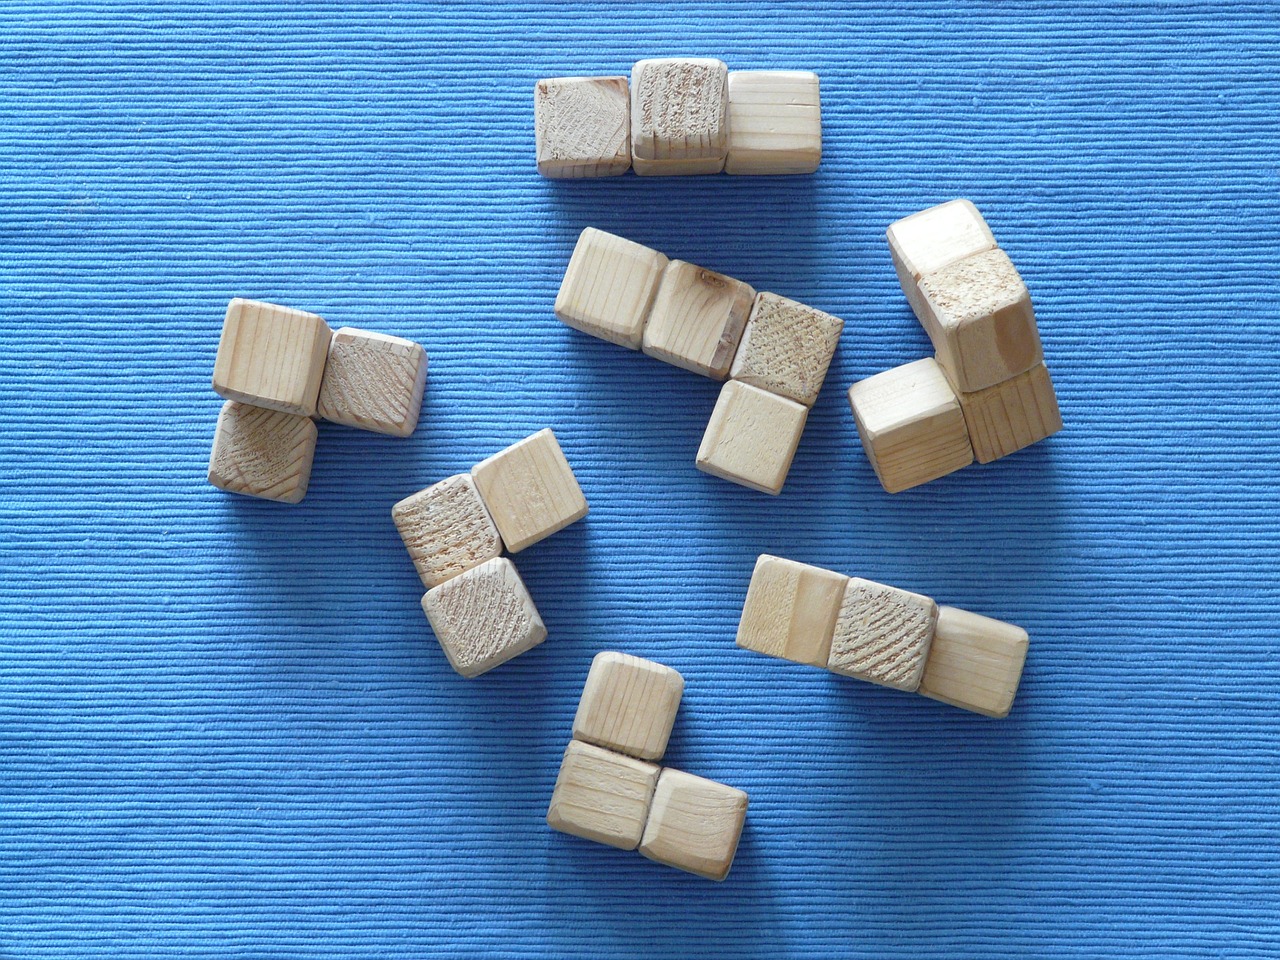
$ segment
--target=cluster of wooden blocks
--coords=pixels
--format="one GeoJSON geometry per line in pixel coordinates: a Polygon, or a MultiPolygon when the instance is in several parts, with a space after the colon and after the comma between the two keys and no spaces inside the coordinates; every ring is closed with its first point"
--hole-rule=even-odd
{"type": "Polygon", "coordinates": [[[760,653],[826,669],[842,675],[929,697],[971,711],[1000,719],[1009,713],[1020,681],[1029,641],[1027,632],[1017,626],[944,605],[922,595],[770,555],[760,555],[754,569],[737,634],[737,645],[760,653]]]}
{"type": "Polygon", "coordinates": [[[553,432],[546,428],[475,465],[468,474],[453,475],[394,504],[392,518],[427,591],[422,600],[422,608],[451,666],[464,677],[475,677],[540,644],[548,633],[513,562],[502,552],[517,553],[587,515],[588,504],[553,432]]]}
{"type": "Polygon", "coordinates": [[[601,652],[593,660],[573,724],[573,738],[566,748],[547,814],[547,822],[553,829],[625,850],[637,850],[648,859],[719,882],[727,876],[736,852],[749,803],[745,791],[657,764],[665,752],[685,685],[680,673],[665,665],[621,653],[601,652]]]}
{"type": "Polygon", "coordinates": [[[556,316],[570,327],[719,381],[726,380],[697,453],[696,464],[700,470],[762,492],[774,494],[781,492],[810,410],[823,383],[843,329],[843,320],[776,294],[756,291],[746,283],[680,260],[670,260],[660,252],[603,231],[587,227],[577,241],[555,303],[556,316]]]}
{"type": "Polygon", "coordinates": [[[307,491],[317,439],[315,418],[399,437],[411,435],[418,421],[427,374],[427,356],[422,346],[409,340],[349,327],[332,330],[320,316],[278,305],[236,298],[228,305],[212,377],[213,390],[226,399],[217,422],[208,475],[210,483],[226,491],[288,503],[300,502],[307,491]]]}
{"type": "Polygon", "coordinates": [[[646,59],[634,64],[629,88],[627,76],[547,78],[536,83],[534,100],[537,167],[548,178],[579,178],[621,175],[631,168],[639,175],[754,174],[810,174],[820,165],[822,144],[819,79],[815,73],[799,71],[729,71],[723,61],[701,58],[646,59]]]}
{"type": "Polygon", "coordinates": [[[849,398],[866,453],[885,490],[893,494],[933,480],[973,463],[990,463],[1061,430],[1062,424],[1054,388],[1046,367],[1032,304],[1025,284],[974,205],[966,200],[954,200],[925,210],[890,225],[887,237],[895,268],[911,306],[932,341],[936,357],[909,363],[860,381],[850,388],[849,398]]]}

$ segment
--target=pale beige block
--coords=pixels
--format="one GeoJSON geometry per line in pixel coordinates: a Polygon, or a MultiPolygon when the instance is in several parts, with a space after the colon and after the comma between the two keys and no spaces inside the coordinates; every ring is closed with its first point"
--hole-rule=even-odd
{"type": "Polygon", "coordinates": [[[471,475],[508,551],[516,553],[573,523],[588,513],[587,502],[552,430],[544,429],[473,466],[471,475]]]}
{"type": "Polygon", "coordinates": [[[503,549],[501,537],[470,475],[462,474],[449,477],[396,503],[392,508],[392,518],[424,585],[430,589],[486,561],[499,557],[503,549]]]}
{"type": "Polygon", "coordinates": [[[209,482],[220,489],[235,493],[288,503],[296,503],[302,500],[307,490],[316,446],[317,428],[309,417],[270,410],[228,400],[223,406],[218,417],[208,471],[209,482]]]}
{"type": "Polygon", "coordinates": [[[905,691],[915,691],[919,685],[934,635],[938,608],[933,599],[893,587],[857,578],[851,578],[846,588],[834,629],[828,666],[833,672],[905,691]]]}
{"type": "Polygon", "coordinates": [[[613,176],[625,173],[631,164],[630,135],[630,97],[627,77],[623,76],[550,78],[537,81],[534,92],[536,156],[538,172],[548,178],[576,178],[613,176]]]}
{"type": "Polygon", "coordinates": [[[985,220],[975,206],[967,199],[958,199],[934,206],[897,221],[888,228],[886,235],[894,265],[905,292],[911,297],[915,282],[924,276],[970,256],[996,249],[997,243],[985,220]]]}
{"type": "Polygon", "coordinates": [[[808,408],[801,404],[745,383],[730,380],[722,389],[697,453],[696,464],[698,470],[761,492],[776,495],[784,485],[807,419],[808,408]]]}
{"type": "Polygon", "coordinates": [[[849,577],[817,567],[765,554],[758,558],[748,590],[737,634],[737,645],[760,653],[827,669],[832,638],[849,577]]]}
{"type": "Polygon", "coordinates": [[[599,338],[633,349],[640,349],[647,319],[668,261],[662,253],[612,234],[592,228],[587,228],[582,231],[576,244],[555,302],[554,313],[566,325],[599,338]]]}
{"type": "Polygon", "coordinates": [[[641,840],[659,774],[659,766],[573,739],[566,748],[547,814],[547,823],[552,829],[625,850],[634,850],[641,840]]]}
{"type": "Polygon", "coordinates": [[[314,415],[331,335],[329,327],[320,316],[282,306],[235,297],[228,306],[211,381],[214,391],[224,398],[278,411],[310,417],[314,415]]]}
{"type": "Polygon", "coordinates": [[[946,475],[972,463],[973,454],[958,398],[935,360],[927,358],[894,368],[855,383],[849,390],[849,398],[864,449],[884,489],[891,493],[900,492],[946,475]]]}
{"type": "Polygon", "coordinates": [[[631,76],[632,165],[637,175],[689,175],[718,173],[723,169],[729,144],[727,83],[727,66],[719,60],[700,58],[643,59],[634,65],[631,76]]]}
{"type": "Polygon", "coordinates": [[[428,360],[424,348],[412,340],[343,326],[333,334],[317,403],[317,413],[324,420],[388,435],[405,437],[412,434],[418,422],[427,375],[428,360]]]}
{"type": "Polygon", "coordinates": [[[748,807],[748,797],[745,792],[721,783],[688,774],[672,768],[665,768],[659,777],[639,848],[640,854],[652,860],[718,882],[727,877],[737,850],[748,807]]]}
{"type": "Polygon", "coordinates": [[[1041,363],[1022,374],[978,392],[958,394],[976,459],[980,463],[988,463],[1035,443],[1061,430],[1063,425],[1052,381],[1045,365],[1041,363]]]}
{"type": "Polygon", "coordinates": [[[1028,632],[1016,626],[956,608],[943,606],[939,609],[936,633],[918,692],[923,695],[961,708],[997,718],[1005,717],[1009,713],[1019,685],[1029,643],[1028,632]]]}
{"type": "Polygon", "coordinates": [[[789,398],[811,407],[820,392],[843,329],[845,321],[795,301],[769,292],[760,292],[756,297],[730,370],[731,378],[789,398]]]}
{"type": "Polygon", "coordinates": [[[681,673],[660,663],[621,653],[605,651],[597,654],[593,659],[573,724],[573,737],[612,750],[646,760],[658,760],[664,754],[681,700],[684,684],[681,673]]]}
{"type": "Polygon", "coordinates": [[[755,290],[745,283],[683,261],[673,260],[667,264],[644,331],[643,350],[646,354],[715,380],[723,380],[727,377],[754,302],[755,290]]]}
{"type": "Polygon", "coordinates": [[[428,590],[422,601],[423,610],[452,667],[464,677],[476,677],[541,643],[548,636],[545,626],[513,563],[507,557],[489,560],[428,590]]]}
{"type": "Polygon", "coordinates": [[[815,73],[804,71],[731,71],[727,78],[729,143],[725,172],[731,174],[775,175],[810,174],[817,170],[822,156],[822,136],[819,79],[815,73]]]}

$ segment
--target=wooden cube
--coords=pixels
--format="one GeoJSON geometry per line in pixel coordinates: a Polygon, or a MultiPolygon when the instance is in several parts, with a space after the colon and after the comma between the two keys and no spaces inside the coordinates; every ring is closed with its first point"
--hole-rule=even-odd
{"type": "Polygon", "coordinates": [[[790,299],[762,291],[756,297],[730,370],[731,378],[791,399],[811,408],[820,391],[844,327],[843,320],[790,299]]]}
{"type": "Polygon", "coordinates": [[[727,377],[755,298],[755,291],[745,283],[683,261],[675,260],[667,264],[643,334],[643,351],[648,355],[716,380],[723,380],[727,377]]]}
{"type": "Polygon", "coordinates": [[[808,408],[801,404],[745,383],[730,380],[722,389],[698,450],[696,461],[697,469],[760,492],[777,495],[784,485],[807,419],[808,408]]]}
{"type": "Polygon", "coordinates": [[[815,73],[803,71],[732,71],[727,78],[729,141],[725,172],[731,174],[775,175],[810,174],[818,169],[822,152],[822,136],[819,79],[815,73]]]}
{"type": "Polygon", "coordinates": [[[662,253],[612,234],[586,227],[581,233],[570,260],[555,303],[555,315],[568,326],[602,339],[636,350],[640,348],[646,323],[668,260],[662,253]]]}
{"type": "Polygon", "coordinates": [[[498,531],[470,475],[462,474],[449,477],[396,503],[392,509],[392,518],[424,585],[431,588],[501,555],[503,544],[498,531]]]}
{"type": "Polygon", "coordinates": [[[833,633],[828,668],[834,672],[900,690],[914,691],[918,688],[935,630],[938,608],[933,599],[893,587],[857,578],[851,578],[845,590],[833,633]]]}
{"type": "Polygon", "coordinates": [[[736,645],[756,652],[827,669],[832,638],[849,577],[821,568],[762,553],[757,560],[749,586],[737,634],[736,645]]]}
{"type": "Polygon", "coordinates": [[[547,631],[513,563],[507,557],[489,560],[430,589],[422,599],[423,610],[452,667],[464,677],[476,677],[534,647],[546,639],[547,631]]]}
{"type": "Polygon", "coordinates": [[[958,397],[935,360],[927,358],[894,368],[855,383],[849,390],[850,401],[864,449],[884,489],[892,494],[933,480],[969,465],[974,458],[958,397]]]}
{"type": "Polygon", "coordinates": [[[922,277],[971,256],[996,249],[997,243],[985,220],[975,206],[968,200],[958,199],[926,209],[896,222],[888,228],[886,235],[895,269],[903,289],[917,315],[924,311],[918,283],[922,277]]]}
{"type": "Polygon", "coordinates": [[[689,175],[718,173],[724,168],[729,142],[727,87],[728,68],[720,60],[696,58],[643,59],[634,65],[631,77],[632,166],[638,175],[689,175]]]}
{"type": "Polygon", "coordinates": [[[1005,717],[1009,713],[1018,688],[1029,643],[1028,633],[1020,627],[955,608],[943,606],[939,608],[936,632],[918,692],[923,695],[961,708],[997,718],[1005,717]]]}
{"type": "Polygon", "coordinates": [[[1046,366],[1041,362],[1024,373],[978,392],[958,394],[975,457],[979,463],[989,463],[1039,441],[1062,429],[1062,421],[1053,385],[1046,366]]]}
{"type": "Polygon", "coordinates": [[[317,400],[332,332],[320,316],[278,305],[236,298],[228,306],[217,354],[212,381],[213,390],[224,398],[282,412],[310,417],[316,413],[317,400]]]}
{"type": "Polygon", "coordinates": [[[680,703],[684,682],[680,672],[656,662],[616,652],[600,652],[593,659],[573,724],[573,736],[580,740],[645,760],[658,760],[664,754],[680,703]]]}
{"type": "Polygon", "coordinates": [[[535,86],[535,132],[538,173],[550,178],[576,178],[614,176],[624,174],[631,165],[630,134],[630,99],[627,76],[565,77],[539,80],[535,86]]]}
{"type": "Polygon", "coordinates": [[[317,413],[323,420],[402,438],[411,435],[418,421],[426,382],[428,362],[424,347],[410,340],[344,326],[333,334],[317,403],[317,413]]]}
{"type": "Polygon", "coordinates": [[[652,860],[717,882],[727,877],[737,850],[748,806],[748,794],[727,785],[666,767],[659,777],[639,848],[640,854],[652,860]]]}
{"type": "Polygon", "coordinates": [[[514,554],[573,523],[588,513],[587,502],[552,430],[544,429],[473,466],[471,475],[508,551],[514,554]]]}
{"type": "Polygon", "coordinates": [[[227,400],[218,417],[208,472],[209,483],[230,492],[287,503],[296,503],[302,500],[307,490],[316,446],[317,432],[314,422],[308,417],[271,410],[227,400]]]}
{"type": "Polygon", "coordinates": [[[634,850],[641,841],[659,773],[659,766],[573,739],[566,748],[547,813],[547,823],[552,829],[625,850],[634,850]]]}

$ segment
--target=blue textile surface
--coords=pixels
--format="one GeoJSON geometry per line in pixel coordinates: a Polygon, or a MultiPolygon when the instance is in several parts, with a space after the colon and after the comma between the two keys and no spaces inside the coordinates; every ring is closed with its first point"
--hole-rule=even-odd
{"type": "Polygon", "coordinates": [[[1280,957],[1280,657],[1277,653],[1280,145],[1276,5],[812,2],[803,4],[225,3],[5,3],[0,15],[0,958],[203,957],[1280,957]],[[891,220],[954,195],[977,201],[1031,288],[1068,428],[1045,444],[895,497],[881,492],[860,449],[843,391],[856,379],[927,353],[889,264],[882,231],[891,220]],[[576,233],[597,225],[847,318],[846,334],[782,495],[775,500],[697,473],[692,460],[718,385],[564,328],[550,309],[576,233]],[[533,170],[531,88],[538,76],[626,72],[636,58],[683,53],[720,56],[734,67],[814,68],[822,75],[826,155],[818,176],[546,182],[533,170]],[[408,441],[322,425],[310,494],[299,507],[229,497],[204,481],[218,399],[208,385],[224,304],[234,294],[282,302],[424,342],[432,360],[424,422],[408,441]],[[746,653],[732,640],[754,557],[766,551],[899,585],[1028,627],[1033,639],[1019,700],[1004,722],[746,653]],[[593,507],[589,518],[516,558],[551,633],[536,650],[473,682],[453,675],[421,616],[419,584],[388,517],[392,502],[544,426],[554,426],[593,507]],[[608,647],[655,658],[682,670],[688,682],[668,761],[749,791],[752,811],[732,876],[719,886],[545,828],[544,812],[590,656],[608,647]]]}

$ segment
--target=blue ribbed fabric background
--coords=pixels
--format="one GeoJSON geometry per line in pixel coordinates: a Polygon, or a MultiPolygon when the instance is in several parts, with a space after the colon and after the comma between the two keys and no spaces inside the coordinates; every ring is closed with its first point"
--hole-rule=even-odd
{"type": "Polygon", "coordinates": [[[1280,955],[1280,688],[1277,494],[1280,9],[1275,4],[605,3],[568,7],[514,3],[36,3],[0,2],[0,956],[9,960],[212,957],[1259,957],[1280,955]],[[859,446],[843,391],[855,379],[926,354],[927,343],[897,286],[882,235],[891,220],[955,195],[977,201],[1031,287],[1068,429],[1043,445],[893,498],[880,491],[859,446]],[[692,461],[718,385],[564,328],[550,309],[575,236],[585,224],[605,228],[847,318],[846,335],[782,496],[772,499],[697,473],[692,461]],[[813,68],[822,74],[826,157],[817,177],[544,181],[534,173],[530,90],[539,76],[624,72],[641,56],[718,55],[735,67],[813,68]],[[310,495],[296,508],[223,495],[204,481],[218,399],[208,386],[223,310],[233,294],[277,301],[423,341],[432,360],[424,421],[409,441],[322,425],[310,495]],[[764,550],[906,587],[1028,627],[1034,640],[1012,717],[1001,722],[737,650],[732,639],[754,558],[764,550]],[[517,557],[552,637],[536,650],[474,682],[453,675],[420,614],[420,587],[388,516],[392,502],[544,426],[554,426],[593,507],[589,518],[517,557]],[[747,789],[752,809],[733,875],[719,886],[545,828],[544,812],[590,656],[609,647],[655,658],[682,670],[688,683],[669,762],[747,789]]]}

